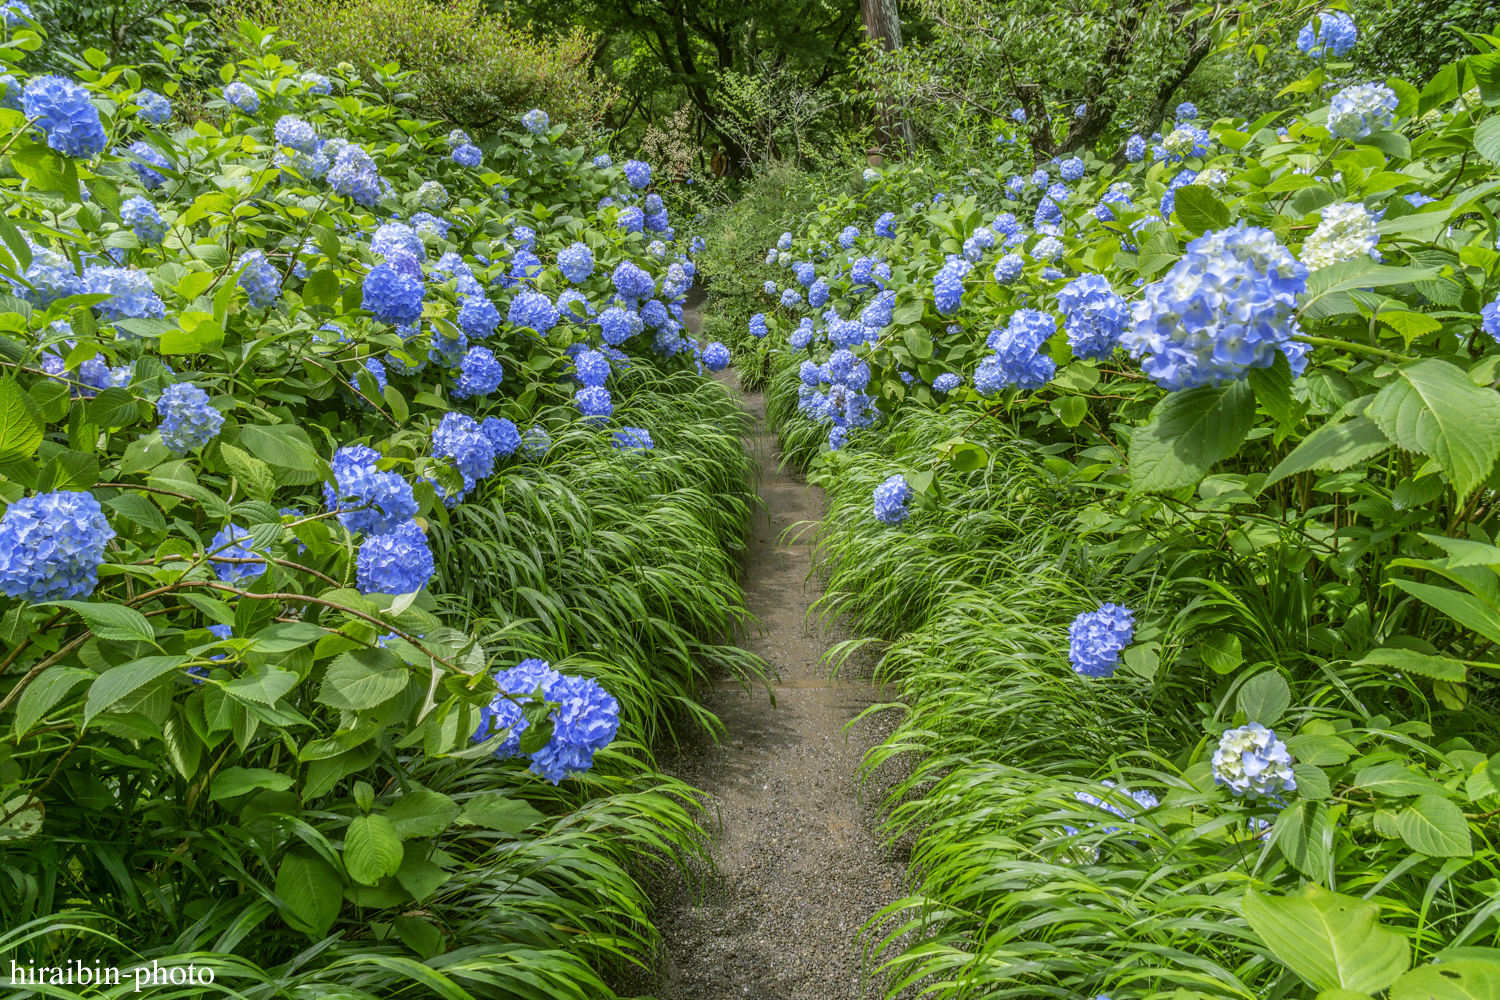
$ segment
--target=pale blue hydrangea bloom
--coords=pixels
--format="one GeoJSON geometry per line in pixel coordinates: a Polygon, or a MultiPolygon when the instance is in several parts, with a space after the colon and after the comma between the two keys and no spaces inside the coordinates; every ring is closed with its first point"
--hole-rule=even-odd
{"type": "Polygon", "coordinates": [[[115,536],[97,500],[88,492],[60,491],[19,498],[9,505],[0,521],[0,593],[34,602],[88,597],[97,585],[97,569],[104,561],[106,546],[115,536]]]}
{"type": "Polygon", "coordinates": [[[1081,274],[1058,291],[1058,305],[1066,317],[1065,325],[1070,346],[1075,356],[1082,358],[1105,359],[1112,354],[1119,341],[1119,337],[1130,318],[1130,308],[1125,299],[1116,293],[1108,280],[1100,274],[1081,274]]]}
{"type": "Polygon", "coordinates": [[[650,450],[655,447],[648,429],[627,426],[613,433],[612,447],[623,450],[650,450]]]}
{"type": "Polygon", "coordinates": [[[91,294],[108,294],[110,298],[96,304],[94,308],[101,318],[112,321],[134,318],[164,318],[166,313],[164,304],[154,288],[148,273],[132,269],[90,265],[85,268],[83,279],[84,289],[91,294]]]}
{"type": "Polygon", "coordinates": [[[468,168],[475,168],[481,165],[483,158],[483,153],[478,147],[471,144],[464,144],[455,148],[451,154],[452,161],[461,166],[468,168]]]}
{"type": "Polygon", "coordinates": [[[611,367],[605,355],[598,351],[586,349],[580,351],[574,359],[574,365],[577,379],[585,386],[603,386],[611,373],[611,367]]]}
{"type": "Polygon", "coordinates": [[[315,72],[309,71],[301,73],[299,79],[308,93],[322,96],[331,94],[332,86],[329,78],[315,72]]]}
{"type": "Polygon", "coordinates": [[[768,332],[765,314],[761,313],[755,313],[750,319],[748,323],[748,331],[757,339],[764,338],[768,332]]]}
{"type": "Polygon", "coordinates": [[[84,293],[84,281],[74,272],[72,263],[59,252],[32,244],[32,261],[23,275],[32,287],[28,288],[15,282],[10,282],[12,292],[38,308],[44,308],[61,297],[84,293]]]}
{"type": "Polygon", "coordinates": [[[801,294],[789,286],[781,292],[780,303],[783,307],[790,308],[795,308],[800,306],[803,300],[801,294]]]}
{"type": "Polygon", "coordinates": [[[956,311],[962,303],[963,288],[963,278],[973,269],[967,260],[956,257],[945,263],[933,279],[935,307],[940,314],[948,315],[956,311]]]}
{"type": "Polygon", "coordinates": [[[1315,59],[1330,55],[1340,58],[1351,49],[1357,40],[1358,33],[1355,23],[1347,13],[1340,11],[1321,11],[1298,32],[1297,46],[1305,54],[1315,59]]]}
{"type": "Polygon", "coordinates": [[[617,305],[608,307],[599,314],[599,322],[603,338],[608,345],[617,346],[644,329],[644,324],[637,313],[617,305]]]}
{"type": "Polygon", "coordinates": [[[1013,386],[1025,389],[1036,389],[1046,384],[1055,372],[1057,366],[1051,357],[1040,353],[1040,349],[1056,331],[1056,321],[1050,314],[1034,309],[1021,309],[1012,314],[1006,329],[993,329],[986,342],[995,353],[981,364],[975,375],[975,386],[984,394],[1013,386]]]}
{"type": "Polygon", "coordinates": [[[550,717],[554,725],[552,737],[544,748],[530,755],[532,772],[557,785],[564,777],[584,773],[592,766],[594,754],[612,742],[619,726],[619,704],[593,679],[560,675],[543,660],[529,659],[508,671],[497,673],[495,680],[502,691],[481,714],[480,728],[472,738],[478,742],[509,731],[495,755],[502,758],[520,755],[520,735],[529,725],[516,702],[528,702],[540,686],[544,698],[560,704],[550,717]]]}
{"type": "Polygon", "coordinates": [[[1500,340],[1500,295],[1497,295],[1496,300],[1486,304],[1481,310],[1482,328],[1485,333],[1500,340]]]}
{"type": "Polygon", "coordinates": [[[557,253],[557,262],[560,270],[569,281],[576,284],[585,281],[593,272],[595,264],[593,253],[587,245],[581,242],[575,242],[557,253]]]}
{"type": "Polygon", "coordinates": [[[260,104],[260,98],[251,87],[240,81],[236,81],[227,85],[223,91],[223,97],[227,103],[248,114],[253,114],[258,111],[260,104]]]}
{"type": "Polygon", "coordinates": [[[872,496],[875,516],[880,522],[889,525],[897,525],[906,520],[909,515],[906,505],[911,495],[911,488],[900,473],[891,476],[874,489],[872,496]]]}
{"type": "Polygon", "coordinates": [[[1012,111],[1011,115],[1012,119],[1023,124],[1027,121],[1027,115],[1024,109],[1019,106],[1012,111]]]}
{"type": "Polygon", "coordinates": [[[405,273],[391,263],[381,263],[372,268],[363,281],[362,307],[371,312],[378,321],[399,325],[409,324],[420,320],[425,289],[422,279],[405,273]]]}
{"type": "Polygon", "coordinates": [[[449,458],[464,480],[464,494],[472,489],[478,480],[486,478],[492,474],[497,456],[494,443],[478,422],[463,414],[450,412],[445,414],[430,438],[432,454],[437,457],[449,458]]]}
{"type": "Polygon", "coordinates": [[[574,402],[582,416],[588,421],[594,423],[603,423],[613,412],[614,407],[608,390],[601,386],[586,386],[575,394],[574,402]]]}
{"type": "Polygon", "coordinates": [[[459,399],[487,395],[495,390],[503,379],[503,369],[491,350],[485,347],[473,346],[465,354],[460,364],[460,374],[452,393],[454,398],[459,399]]]}
{"type": "Polygon", "coordinates": [[[549,115],[540,109],[533,109],[521,116],[521,122],[526,129],[533,134],[540,134],[546,131],[549,125],[549,115]]]}
{"type": "Polygon", "coordinates": [[[265,559],[254,552],[251,546],[254,537],[244,528],[231,522],[215,535],[208,547],[209,559],[213,563],[216,576],[221,582],[232,583],[257,577],[265,573],[268,567],[265,559]]]}
{"type": "Polygon", "coordinates": [[[471,138],[463,129],[455,128],[447,135],[446,140],[451,150],[460,146],[471,144],[471,138]]]}
{"type": "Polygon", "coordinates": [[[170,119],[172,112],[171,103],[167,98],[149,89],[143,89],[134,96],[134,101],[138,105],[137,116],[146,121],[156,124],[162,124],[170,119]]]}
{"type": "Polygon", "coordinates": [[[935,378],[932,384],[932,388],[936,391],[945,394],[962,384],[962,378],[958,375],[950,372],[941,374],[935,378]]]}
{"type": "Polygon", "coordinates": [[[628,160],[622,168],[627,181],[633,189],[642,189],[648,186],[651,180],[651,168],[649,164],[639,160],[628,160]]]}
{"type": "Polygon", "coordinates": [[[1127,141],[1125,151],[1126,161],[1132,163],[1138,163],[1144,158],[1146,150],[1146,140],[1138,134],[1132,134],[1127,141]]]}
{"type": "Polygon", "coordinates": [[[1079,614],[1069,626],[1069,658],[1075,672],[1084,676],[1100,678],[1111,677],[1121,661],[1121,653],[1131,643],[1134,632],[1134,614],[1129,608],[1111,603],[1104,603],[1097,612],[1079,614]]]}
{"type": "Polygon", "coordinates": [[[416,514],[419,508],[410,485],[397,473],[380,471],[375,464],[380,455],[367,446],[347,446],[336,451],[331,464],[338,490],[325,483],[323,489],[325,503],[330,510],[338,511],[338,519],[350,532],[377,535],[387,533],[400,523],[416,514]]]}
{"type": "Polygon", "coordinates": [[[211,405],[209,396],[203,389],[188,383],[175,383],[164,390],[154,406],[161,419],[160,432],[163,444],[174,453],[181,455],[204,445],[218,435],[224,421],[222,414],[211,405]]]}
{"type": "Polygon", "coordinates": [[[424,534],[414,521],[407,520],[388,533],[367,538],[360,546],[357,559],[357,587],[361,594],[406,594],[421,590],[435,573],[435,563],[424,534]]]}
{"type": "Polygon", "coordinates": [[[429,180],[420,185],[414,195],[414,203],[420,208],[430,212],[438,212],[449,203],[450,197],[444,186],[436,180],[429,180]]]}
{"type": "Polygon", "coordinates": [[[316,151],[318,138],[314,129],[309,123],[293,115],[285,115],[278,120],[274,128],[274,138],[278,145],[289,147],[303,153],[311,154],[316,151]]]}
{"type": "Polygon", "coordinates": [[[260,250],[249,250],[240,259],[239,285],[246,291],[251,308],[266,309],[274,306],[281,293],[281,276],[260,250]]]}
{"type": "Polygon", "coordinates": [[[711,371],[721,371],[728,367],[731,360],[731,352],[722,342],[713,341],[703,349],[703,364],[711,371]]]}
{"type": "Polygon", "coordinates": [[[1177,106],[1175,110],[1175,117],[1180,122],[1196,120],[1199,113],[1196,105],[1191,102],[1185,101],[1177,106]]]}
{"type": "MultiPolygon", "coordinates": [[[[359,146],[350,144],[338,147],[326,176],[330,186],[335,193],[348,197],[357,203],[366,207],[373,207],[381,197],[382,191],[381,179],[375,164],[369,153],[359,146]]],[[[331,139],[329,145],[334,145],[331,139]]]]}
{"type": "Polygon", "coordinates": [[[31,78],[26,84],[21,97],[22,111],[45,136],[48,147],[68,157],[88,159],[103,151],[108,141],[98,112],[91,103],[89,92],[81,86],[61,76],[44,75],[31,78]]]}
{"type": "Polygon", "coordinates": [[[860,230],[856,227],[851,225],[845,227],[840,233],[838,239],[839,245],[845,249],[851,248],[860,235],[860,230]]]}
{"type": "Polygon", "coordinates": [[[1077,181],[1083,177],[1086,170],[1084,162],[1081,158],[1075,156],[1062,162],[1059,167],[1060,174],[1065,181],[1077,181]]]}
{"type": "Polygon", "coordinates": [[[612,166],[612,160],[610,156],[606,154],[600,154],[593,159],[593,165],[599,169],[604,169],[612,166]]]}
{"type": "Polygon", "coordinates": [[[650,274],[631,261],[626,260],[619,264],[612,273],[611,277],[613,285],[619,295],[624,299],[637,300],[649,297],[655,292],[655,282],[650,274]]]}
{"type": "Polygon", "coordinates": [[[891,212],[886,212],[877,218],[874,228],[875,235],[885,238],[895,238],[896,234],[895,227],[895,215],[891,212]]]}
{"type": "Polygon", "coordinates": [[[1225,731],[1212,758],[1212,770],[1215,782],[1228,787],[1233,795],[1253,800],[1266,796],[1276,798],[1282,793],[1296,790],[1297,786],[1292,767],[1292,760],[1285,743],[1278,739],[1274,731],[1253,720],[1245,726],[1225,731]]]}
{"type": "Polygon", "coordinates": [[[1394,114],[1399,102],[1393,90],[1384,84],[1371,83],[1346,88],[1338,92],[1331,101],[1327,121],[1328,128],[1334,135],[1348,139],[1365,138],[1377,131],[1390,129],[1394,122],[1394,114]]]}
{"type": "Polygon", "coordinates": [[[481,339],[493,334],[501,318],[498,310],[488,297],[480,293],[474,293],[464,297],[458,316],[458,324],[466,336],[481,339]]]}
{"type": "Polygon", "coordinates": [[[541,335],[547,332],[558,322],[558,313],[551,299],[542,293],[528,290],[520,293],[511,301],[507,319],[514,326],[532,329],[541,335]]]}

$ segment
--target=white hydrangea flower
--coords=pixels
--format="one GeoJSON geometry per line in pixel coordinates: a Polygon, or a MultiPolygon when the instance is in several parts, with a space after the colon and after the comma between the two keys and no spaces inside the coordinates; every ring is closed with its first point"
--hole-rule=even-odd
{"type": "Polygon", "coordinates": [[[1391,128],[1395,110],[1399,102],[1393,90],[1383,84],[1372,83],[1349,87],[1340,91],[1331,101],[1326,125],[1334,135],[1344,138],[1364,138],[1376,131],[1391,128]]]}
{"type": "Polygon", "coordinates": [[[1212,759],[1212,771],[1215,781],[1228,787],[1234,795],[1253,799],[1296,790],[1296,781],[1292,769],[1292,760],[1285,743],[1278,739],[1275,732],[1258,723],[1253,723],[1224,732],[1212,759]]]}
{"type": "Polygon", "coordinates": [[[781,267],[789,267],[793,261],[793,255],[788,251],[782,251],[778,253],[777,262],[781,267]]]}
{"type": "Polygon", "coordinates": [[[1227,186],[1229,179],[1227,171],[1217,168],[1202,171],[1197,177],[1195,183],[1206,186],[1215,191],[1221,191],[1227,186]]]}
{"type": "Polygon", "coordinates": [[[1310,269],[1316,269],[1340,262],[1354,259],[1366,254],[1378,261],[1382,257],[1376,249],[1380,236],[1377,227],[1378,218],[1360,202],[1333,204],[1323,210],[1321,222],[1313,233],[1304,242],[1301,253],[1301,261],[1310,269]]]}
{"type": "Polygon", "coordinates": [[[863,172],[863,180],[868,183],[872,183],[879,179],[879,173],[873,168],[867,167],[863,172]]]}

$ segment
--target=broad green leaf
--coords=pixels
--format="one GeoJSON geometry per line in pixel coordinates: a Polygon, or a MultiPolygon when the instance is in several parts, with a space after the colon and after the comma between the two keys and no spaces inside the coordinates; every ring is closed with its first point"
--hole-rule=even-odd
{"type": "Polygon", "coordinates": [[[16,704],[14,730],[18,743],[46,713],[62,701],[78,685],[97,676],[93,671],[77,667],[55,666],[48,669],[34,679],[22,693],[16,704]]]}
{"type": "Polygon", "coordinates": [[[892,323],[897,326],[910,326],[920,322],[924,312],[926,303],[924,299],[918,299],[900,304],[892,312],[892,323]]]}
{"type": "Polygon", "coordinates": [[[1465,539],[1422,533],[1422,538],[1444,549],[1449,555],[1446,567],[1453,569],[1471,566],[1500,566],[1500,547],[1465,539]]]}
{"type": "Polygon", "coordinates": [[[1398,827],[1403,841],[1414,850],[1432,857],[1466,857],[1472,854],[1472,844],[1468,824],[1460,807],[1445,797],[1427,794],[1419,796],[1414,802],[1402,810],[1398,817],[1398,827]]]}
{"type": "Polygon", "coordinates": [[[1473,140],[1476,151],[1494,165],[1500,166],[1500,116],[1492,116],[1481,122],[1475,130],[1473,140]]]}
{"type": "Polygon", "coordinates": [[[393,929],[400,940],[425,961],[440,953],[442,949],[443,937],[438,928],[429,921],[408,915],[401,915],[393,918],[393,929]]]}
{"type": "Polygon", "coordinates": [[[419,902],[429,896],[448,880],[449,876],[442,868],[426,858],[431,846],[425,842],[407,842],[404,846],[403,863],[395,876],[401,885],[419,902]]]}
{"type": "Polygon", "coordinates": [[[380,648],[367,648],[341,654],[332,661],[326,672],[317,700],[334,707],[358,711],[381,704],[401,691],[407,685],[408,671],[404,664],[392,654],[380,648]]]}
{"type": "Polygon", "coordinates": [[[401,796],[387,811],[386,815],[398,836],[403,840],[438,836],[450,827],[459,814],[460,808],[448,795],[424,789],[418,789],[401,796]]]}
{"type": "Polygon", "coordinates": [[[1296,783],[1297,796],[1303,800],[1324,801],[1332,796],[1332,787],[1326,772],[1320,767],[1313,764],[1299,762],[1292,765],[1292,769],[1296,783]]]}
{"type": "Polygon", "coordinates": [[[318,456],[305,430],[291,425],[246,424],[240,428],[238,446],[268,464],[300,471],[318,471],[318,456]]]}
{"type": "Polygon", "coordinates": [[[1233,633],[1219,631],[1206,634],[1199,640],[1198,651],[1200,657],[1211,669],[1220,674],[1228,674],[1240,666],[1244,659],[1240,639],[1233,633]]]}
{"type": "Polygon", "coordinates": [[[1389,987],[1410,965],[1409,946],[1404,937],[1378,925],[1379,907],[1374,903],[1328,891],[1317,885],[1306,885],[1298,894],[1276,897],[1250,890],[1244,896],[1243,912],[1250,925],[1277,959],[1318,990],[1344,989],[1373,994],[1389,987]]]}
{"type": "Polygon", "coordinates": [[[42,413],[36,402],[20,386],[13,377],[0,377],[0,462],[11,462],[27,458],[34,454],[42,441],[43,433],[42,413]]]}
{"type": "Polygon", "coordinates": [[[155,632],[145,616],[134,610],[121,605],[67,600],[44,602],[73,610],[81,616],[94,634],[101,638],[124,641],[141,641],[155,645],[155,632]]]}
{"type": "Polygon", "coordinates": [[[292,787],[294,780],[292,776],[263,768],[246,768],[234,766],[225,769],[216,774],[211,785],[210,800],[215,801],[236,797],[258,789],[269,789],[275,791],[283,791],[292,787]]]}
{"type": "Polygon", "coordinates": [[[1247,721],[1259,723],[1267,727],[1273,727],[1290,705],[1291,695],[1289,686],[1280,673],[1274,670],[1266,670],[1242,684],[1237,694],[1237,705],[1239,710],[1245,713],[1247,721]]]}
{"type": "Polygon", "coordinates": [[[1291,423],[1298,416],[1299,406],[1292,392],[1293,377],[1285,355],[1275,351],[1273,366],[1266,368],[1250,368],[1248,378],[1258,404],[1279,424],[1291,423]]]}
{"type": "Polygon", "coordinates": [[[160,337],[160,352],[164,355],[193,355],[217,352],[222,346],[227,332],[211,314],[206,315],[189,329],[174,327],[163,332],[160,337]]]}
{"type": "Polygon", "coordinates": [[[1147,424],[1132,435],[1129,452],[1132,489],[1143,492],[1170,491],[1199,482],[1215,463],[1235,454],[1254,425],[1255,409],[1253,392],[1247,382],[1239,381],[1222,388],[1203,387],[1170,394],[1157,404],[1147,424]]]}
{"type": "Polygon", "coordinates": [[[1401,579],[1392,579],[1394,585],[1439,610],[1464,626],[1495,642],[1500,642],[1500,612],[1473,594],[1448,588],[1401,579]]]}
{"type": "Polygon", "coordinates": [[[1354,746],[1341,738],[1333,735],[1308,733],[1294,736],[1286,741],[1289,750],[1297,761],[1314,765],[1328,766],[1346,763],[1354,753],[1354,746]]]}
{"type": "Polygon", "coordinates": [[[1301,310],[1305,312],[1310,305],[1329,295],[1359,289],[1368,289],[1431,279],[1439,276],[1439,270],[1410,267],[1393,267],[1380,264],[1364,255],[1353,260],[1344,261],[1323,267],[1309,273],[1306,288],[1301,301],[1301,310]]]}
{"type": "Polygon", "coordinates": [[[1500,449],[1500,393],[1474,385],[1460,368],[1442,360],[1423,360],[1399,369],[1364,411],[1397,446],[1432,457],[1439,462],[1462,501],[1489,476],[1500,449]]]}
{"type": "Polygon", "coordinates": [[[297,674],[263,664],[247,669],[243,675],[222,686],[226,693],[241,700],[272,707],[282,697],[296,687],[299,679],[297,674]]]}
{"type": "Polygon", "coordinates": [[[87,422],[99,428],[114,428],[130,426],[140,418],[135,397],[127,389],[112,386],[103,390],[87,403],[85,410],[87,422]]]}
{"type": "Polygon", "coordinates": [[[1361,660],[1360,664],[1376,664],[1407,674],[1413,674],[1451,682],[1465,681],[1466,671],[1463,661],[1445,657],[1428,655],[1412,650],[1393,648],[1373,650],[1361,660]]]}
{"type": "Polygon", "coordinates": [[[1442,322],[1427,314],[1411,310],[1389,310],[1379,314],[1379,321],[1402,336],[1407,348],[1416,340],[1428,334],[1440,331],[1443,327],[1442,322]]]}
{"type": "Polygon", "coordinates": [[[925,329],[920,327],[909,327],[903,333],[903,342],[911,354],[918,359],[925,360],[932,357],[933,347],[932,339],[925,329]]]}
{"type": "Polygon", "coordinates": [[[253,499],[269,502],[274,497],[277,486],[274,476],[269,466],[236,446],[226,443],[221,443],[220,452],[231,474],[235,477],[243,491],[253,499]]]}
{"type": "Polygon", "coordinates": [[[465,801],[463,809],[457,821],[460,825],[477,826],[517,835],[530,826],[547,818],[523,800],[508,798],[496,793],[483,793],[465,801]]]}
{"type": "Polygon", "coordinates": [[[262,653],[270,654],[288,652],[318,641],[331,633],[320,627],[309,622],[283,622],[270,625],[255,633],[251,638],[252,644],[249,648],[262,653]]]}
{"type": "Polygon", "coordinates": [[[401,841],[388,818],[380,815],[356,816],[345,833],[344,848],[344,859],[350,878],[365,885],[374,885],[383,877],[396,874],[404,860],[401,841]]]}
{"type": "Polygon", "coordinates": [[[1366,789],[1389,797],[1407,797],[1417,795],[1438,795],[1449,794],[1443,786],[1428,778],[1418,775],[1398,764],[1379,764],[1362,768],[1351,783],[1352,787],[1366,789]]]}
{"type": "Polygon", "coordinates": [[[324,938],[342,906],[343,881],[338,872],[320,856],[305,850],[292,850],[285,855],[277,872],[274,891],[285,905],[296,926],[316,941],[324,938]]]}
{"type": "Polygon", "coordinates": [[[1215,231],[1229,227],[1231,220],[1230,211],[1219,199],[1212,189],[1204,185],[1190,184],[1178,189],[1175,196],[1174,210],[1179,222],[1196,236],[1208,231],[1215,231]]]}
{"type": "Polygon", "coordinates": [[[1262,489],[1285,477],[1310,470],[1337,472],[1369,459],[1390,447],[1391,442],[1373,421],[1362,416],[1339,424],[1325,424],[1317,428],[1275,467],[1265,481],[1262,489]]]}
{"type": "Polygon", "coordinates": [[[1327,808],[1313,801],[1297,801],[1287,806],[1276,819],[1271,835],[1272,841],[1291,865],[1299,872],[1311,879],[1320,879],[1326,870],[1322,846],[1327,808]]]}
{"type": "Polygon", "coordinates": [[[49,380],[33,383],[27,392],[37,405],[44,423],[54,423],[63,419],[69,411],[71,404],[70,388],[62,383],[49,380]]]}
{"type": "Polygon", "coordinates": [[[144,657],[105,671],[90,686],[84,709],[84,722],[85,726],[98,714],[157,678],[179,668],[189,660],[185,655],[144,657]]]}
{"type": "MultiPolygon", "coordinates": [[[[1500,1000],[1500,962],[1462,958],[1442,961],[1438,964],[1425,964],[1412,969],[1396,981],[1390,989],[1389,1000],[1500,1000]]],[[[1489,122],[1500,121],[1500,118],[1490,118],[1489,122]]]]}

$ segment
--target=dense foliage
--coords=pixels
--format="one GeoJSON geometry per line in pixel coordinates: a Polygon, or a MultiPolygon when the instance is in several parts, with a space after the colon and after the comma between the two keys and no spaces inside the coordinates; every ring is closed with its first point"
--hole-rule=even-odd
{"type": "MultiPolygon", "coordinates": [[[[654,771],[648,746],[672,727],[715,724],[693,697],[708,668],[753,675],[758,662],[723,643],[744,617],[733,570],[747,511],[739,408],[707,378],[680,320],[695,268],[643,161],[616,166],[538,108],[476,136],[402,110],[414,77],[394,66],[316,72],[286,59],[276,34],[246,21],[198,120],[185,124],[173,102],[190,76],[180,33],[158,40],[160,92],[98,48],[79,51],[73,77],[26,71],[48,27],[12,3],[0,47],[5,206],[0,218],[0,499],[0,804],[0,954],[26,968],[147,963],[213,970],[222,989],[349,996],[604,997],[616,966],[650,961],[657,941],[639,875],[701,852],[694,791],[654,771]]],[[[711,367],[727,363],[722,346],[701,353],[711,367]]]]}
{"type": "Polygon", "coordinates": [[[867,941],[905,984],[943,996],[1490,996],[1497,972],[1495,901],[1500,765],[1495,698],[1500,619],[1495,510],[1500,433],[1500,255],[1495,248],[1500,179],[1500,38],[1486,33],[1428,80],[1364,80],[1322,88],[1356,30],[1329,11],[1299,32],[1306,76],[1290,89],[1297,104],[1252,120],[1178,106],[1160,134],[1049,162],[996,158],[952,173],[917,163],[866,172],[863,191],[831,200],[765,252],[763,309],[747,325],[778,352],[772,404],[788,454],[830,492],[822,552],[830,586],[822,610],[888,642],[880,669],[900,682],[910,706],[905,724],[868,760],[871,767],[910,752],[916,766],[888,800],[890,832],[913,841],[912,892],[867,929],[867,941]]]}

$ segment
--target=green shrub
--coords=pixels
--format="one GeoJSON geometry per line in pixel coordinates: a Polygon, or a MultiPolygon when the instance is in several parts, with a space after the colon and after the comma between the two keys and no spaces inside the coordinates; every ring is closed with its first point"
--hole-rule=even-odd
{"type": "Polygon", "coordinates": [[[278,37],[292,42],[291,52],[303,62],[328,70],[347,62],[367,76],[392,62],[411,72],[418,110],[423,114],[479,131],[532,108],[541,108],[555,120],[567,121],[576,127],[598,122],[618,91],[589,77],[595,37],[577,25],[565,35],[539,38],[513,26],[504,14],[487,13],[479,0],[430,3],[423,0],[361,0],[336,6],[319,0],[261,0],[256,10],[263,23],[278,24],[278,37]]]}

